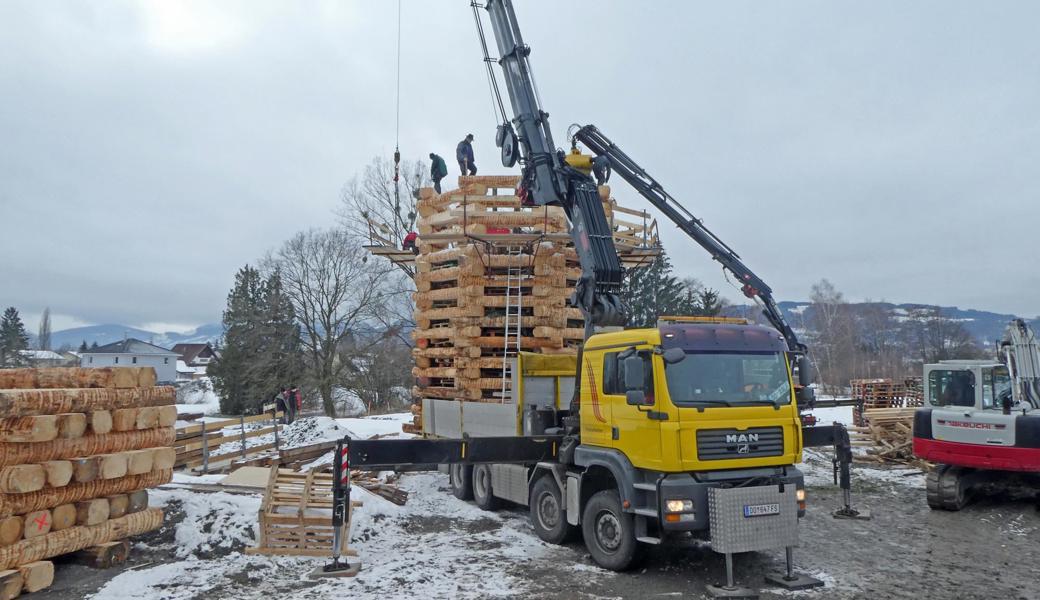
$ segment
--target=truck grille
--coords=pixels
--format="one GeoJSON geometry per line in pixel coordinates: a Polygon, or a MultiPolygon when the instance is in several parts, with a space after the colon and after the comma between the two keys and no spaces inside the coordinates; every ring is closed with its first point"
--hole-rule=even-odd
{"type": "Polygon", "coordinates": [[[750,428],[745,430],[729,429],[719,429],[701,430],[697,432],[697,450],[699,460],[711,460],[779,456],[783,454],[784,441],[782,428],[778,426],[770,427],[750,428]]]}

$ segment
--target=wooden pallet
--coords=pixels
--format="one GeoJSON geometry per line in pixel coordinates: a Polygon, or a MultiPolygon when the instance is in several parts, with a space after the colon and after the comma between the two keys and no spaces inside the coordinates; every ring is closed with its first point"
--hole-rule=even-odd
{"type": "MultiPolygon", "coordinates": [[[[332,525],[333,487],[333,474],[312,472],[300,473],[272,466],[268,483],[259,514],[259,539],[257,547],[245,549],[248,554],[331,557],[333,549],[334,529],[332,525]]],[[[356,552],[348,547],[351,517],[355,507],[360,506],[360,502],[350,502],[346,523],[342,526],[339,552],[341,556],[357,556],[356,552]]]]}

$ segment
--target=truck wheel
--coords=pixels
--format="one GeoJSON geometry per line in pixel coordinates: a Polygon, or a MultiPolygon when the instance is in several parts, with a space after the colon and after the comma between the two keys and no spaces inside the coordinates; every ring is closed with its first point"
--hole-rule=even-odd
{"type": "Polygon", "coordinates": [[[537,479],[530,494],[529,505],[531,522],[537,536],[544,541],[553,544],[562,544],[572,537],[577,528],[569,524],[566,519],[565,508],[565,503],[560,489],[552,475],[547,473],[537,479]]]}
{"type": "Polygon", "coordinates": [[[616,571],[623,571],[633,566],[639,560],[642,549],[635,536],[633,514],[623,512],[617,490],[603,490],[593,495],[586,504],[582,521],[583,538],[586,546],[596,563],[602,567],[616,571]]]}
{"type": "Polygon", "coordinates": [[[449,479],[453,495],[460,500],[470,500],[473,498],[472,477],[473,467],[459,463],[454,463],[449,466],[449,479]]]}
{"type": "Polygon", "coordinates": [[[474,500],[477,506],[485,510],[492,511],[496,509],[498,505],[497,498],[493,495],[492,488],[492,476],[490,466],[485,464],[473,466],[472,477],[472,491],[474,500]]]}
{"type": "Polygon", "coordinates": [[[958,511],[968,504],[968,484],[966,476],[967,472],[964,468],[952,466],[942,472],[939,479],[939,486],[941,505],[943,509],[951,511],[958,511]]]}

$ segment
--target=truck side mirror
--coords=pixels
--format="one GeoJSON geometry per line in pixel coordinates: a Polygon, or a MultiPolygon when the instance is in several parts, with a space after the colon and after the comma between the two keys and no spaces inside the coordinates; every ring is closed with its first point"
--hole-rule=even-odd
{"type": "Polygon", "coordinates": [[[644,370],[644,359],[640,356],[636,355],[625,358],[623,362],[624,368],[624,383],[626,391],[637,391],[642,392],[645,377],[644,370]]]}
{"type": "Polygon", "coordinates": [[[642,406],[647,404],[643,390],[628,390],[626,393],[626,404],[634,406],[642,406]]]}
{"type": "Polygon", "coordinates": [[[686,353],[680,348],[670,348],[662,353],[662,359],[667,364],[676,364],[682,361],[686,358],[686,353]]]}
{"type": "Polygon", "coordinates": [[[813,366],[807,355],[802,354],[798,356],[797,360],[799,383],[801,386],[806,387],[813,383],[813,366]]]}

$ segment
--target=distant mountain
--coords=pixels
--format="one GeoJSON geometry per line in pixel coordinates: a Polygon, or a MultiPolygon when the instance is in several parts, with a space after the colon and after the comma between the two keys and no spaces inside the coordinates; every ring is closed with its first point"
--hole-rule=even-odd
{"type": "MultiPolygon", "coordinates": [[[[939,307],[945,317],[961,322],[971,335],[985,347],[1003,336],[1004,330],[1010,320],[1021,317],[1011,314],[1005,314],[972,309],[961,309],[957,307],[939,307]]],[[[809,302],[783,301],[777,303],[788,322],[796,329],[805,330],[812,319],[812,308],[809,302]]],[[[869,304],[887,309],[896,321],[905,319],[910,311],[923,308],[934,309],[934,305],[915,304],[911,303],[897,304],[880,302],[869,304]]],[[[724,308],[724,314],[731,316],[744,316],[751,318],[761,311],[756,306],[746,305],[735,305],[724,308]]],[[[1040,329],[1040,319],[1025,318],[1034,329],[1040,329]]],[[[859,305],[865,303],[849,303],[859,305]]]]}
{"type": "Polygon", "coordinates": [[[126,337],[136,338],[166,348],[170,348],[177,343],[203,343],[208,342],[215,343],[222,335],[222,325],[217,323],[203,325],[188,333],[180,333],[172,332],[158,333],[127,326],[114,324],[97,325],[73,328],[52,332],[51,348],[58,348],[67,343],[73,348],[78,348],[84,340],[89,346],[94,342],[101,345],[122,340],[126,337]]]}

